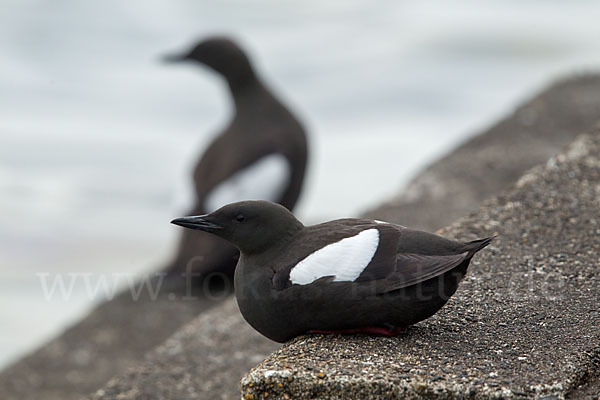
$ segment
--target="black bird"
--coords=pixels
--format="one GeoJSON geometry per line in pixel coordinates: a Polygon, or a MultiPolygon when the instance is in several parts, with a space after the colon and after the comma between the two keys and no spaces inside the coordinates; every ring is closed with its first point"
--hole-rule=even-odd
{"type": "Polygon", "coordinates": [[[255,329],[272,340],[283,342],[306,332],[356,332],[395,335],[403,328],[427,318],[439,310],[456,290],[459,282],[464,276],[473,255],[490,243],[493,237],[467,242],[457,242],[432,234],[385,222],[361,219],[342,219],[305,227],[287,208],[265,201],[245,201],[227,205],[208,215],[178,218],[171,223],[212,233],[231,242],[242,252],[235,273],[235,292],[239,307],[244,317],[255,329]]]}
{"type": "MultiPolygon", "coordinates": [[[[218,134],[197,163],[193,176],[196,192],[197,202],[189,214],[195,215],[211,212],[226,204],[238,201],[259,199],[276,202],[291,210],[298,199],[303,183],[307,159],[307,142],[304,129],[295,117],[273,94],[262,82],[244,51],[230,39],[225,37],[212,37],[202,41],[185,54],[165,58],[172,62],[194,62],[208,66],[226,80],[233,100],[234,112],[231,120],[224,130],[218,134]]],[[[180,242],[177,259],[171,265],[170,270],[209,273],[216,270],[232,276],[237,260],[237,250],[225,241],[211,238],[196,232],[186,232],[180,242]]]]}

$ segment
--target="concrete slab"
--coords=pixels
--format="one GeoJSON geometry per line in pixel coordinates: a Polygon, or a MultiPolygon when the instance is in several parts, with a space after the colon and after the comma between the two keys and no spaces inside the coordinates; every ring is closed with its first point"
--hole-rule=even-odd
{"type": "Polygon", "coordinates": [[[520,106],[512,113],[486,131],[472,138],[421,172],[394,198],[373,210],[367,212],[366,216],[398,223],[415,228],[431,231],[444,227],[470,212],[488,198],[510,187],[526,170],[544,162],[580,134],[589,131],[600,118],[600,75],[585,75],[559,81],[520,106]]]}
{"type": "Polygon", "coordinates": [[[475,258],[466,277],[456,294],[439,313],[395,338],[372,337],[359,335],[339,336],[312,335],[299,337],[284,346],[252,370],[242,381],[242,396],[247,399],[317,398],[322,399],[459,398],[510,398],[555,396],[559,398],[588,395],[592,391],[600,366],[600,128],[592,134],[581,136],[562,153],[545,164],[526,173],[511,191],[489,201],[478,211],[445,229],[442,234],[449,237],[467,239],[498,233],[498,238],[475,258]]]}
{"type": "Polygon", "coordinates": [[[164,283],[156,299],[149,292],[142,290],[139,298],[134,299],[129,291],[125,291],[110,301],[100,305],[79,323],[68,329],[64,333],[0,373],[0,398],[7,400],[35,399],[54,400],[79,399],[97,389],[117,373],[123,372],[137,361],[142,360],[146,352],[161,344],[179,328],[202,312],[208,310],[220,301],[202,297],[195,300],[186,300],[187,290],[178,284],[172,287],[164,283]]]}
{"type": "Polygon", "coordinates": [[[280,345],[265,338],[251,328],[242,318],[234,298],[231,297],[219,305],[205,312],[181,329],[152,352],[148,353],[145,361],[131,368],[125,373],[109,381],[105,387],[95,393],[91,398],[95,400],[164,399],[190,400],[195,399],[230,399],[239,398],[240,389],[239,382],[242,376],[251,368],[277,349],[280,345]]]}

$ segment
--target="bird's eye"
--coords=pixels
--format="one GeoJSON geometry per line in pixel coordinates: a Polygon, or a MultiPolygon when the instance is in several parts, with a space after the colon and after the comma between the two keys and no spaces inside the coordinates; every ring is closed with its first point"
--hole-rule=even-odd
{"type": "Polygon", "coordinates": [[[238,214],[235,218],[236,222],[241,223],[245,222],[246,218],[244,215],[240,214],[238,214]]]}

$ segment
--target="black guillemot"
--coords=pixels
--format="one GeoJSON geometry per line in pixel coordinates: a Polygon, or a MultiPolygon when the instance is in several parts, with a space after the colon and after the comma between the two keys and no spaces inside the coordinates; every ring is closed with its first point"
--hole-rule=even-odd
{"type": "MultiPolygon", "coordinates": [[[[206,65],[226,79],[235,106],[232,119],[223,131],[219,133],[198,161],[193,174],[197,204],[189,211],[190,215],[204,214],[214,211],[224,205],[238,201],[259,199],[273,201],[293,210],[302,188],[307,160],[307,142],[304,129],[295,117],[271,92],[261,81],[244,51],[232,40],[226,37],[217,36],[204,39],[189,51],[180,55],[164,57],[167,62],[193,62],[206,65]]],[[[208,238],[196,232],[186,231],[180,241],[177,258],[172,264],[171,269],[177,271],[209,273],[216,271],[232,277],[237,260],[237,250],[226,241],[208,238]]]]}
{"type": "Polygon", "coordinates": [[[432,234],[385,222],[361,219],[341,219],[306,227],[285,207],[266,201],[244,201],[227,205],[207,215],[174,219],[172,223],[185,227],[209,232],[229,241],[239,249],[241,254],[235,273],[235,292],[240,311],[248,323],[265,336],[275,341],[283,342],[301,334],[313,332],[332,333],[345,333],[358,332],[388,335],[398,334],[402,328],[428,318],[439,310],[455,292],[460,281],[464,276],[473,255],[490,243],[493,237],[467,242],[457,242],[432,234]]]}

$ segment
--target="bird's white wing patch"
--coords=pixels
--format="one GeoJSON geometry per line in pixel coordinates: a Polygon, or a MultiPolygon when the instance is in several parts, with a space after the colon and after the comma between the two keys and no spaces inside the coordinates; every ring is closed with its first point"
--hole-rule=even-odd
{"type": "Polygon", "coordinates": [[[218,184],[207,196],[205,200],[205,207],[207,212],[211,212],[227,204],[239,201],[248,200],[268,200],[274,202],[278,202],[287,186],[289,185],[291,176],[291,168],[289,163],[283,155],[277,153],[273,153],[263,157],[241,170],[237,172],[224,181],[218,184]]]}
{"type": "Polygon", "coordinates": [[[316,251],[305,258],[295,265],[290,272],[290,281],[294,284],[304,285],[309,284],[322,277],[327,276],[334,276],[333,281],[353,281],[358,278],[363,271],[371,261],[378,247],[379,241],[379,233],[378,229],[373,228],[365,230],[354,236],[346,238],[334,243],[328,245],[316,251]]]}
{"type": "Polygon", "coordinates": [[[378,220],[373,220],[375,223],[380,224],[395,225],[400,227],[403,228],[408,229],[404,226],[399,224],[393,224],[389,222],[378,220]]]}

